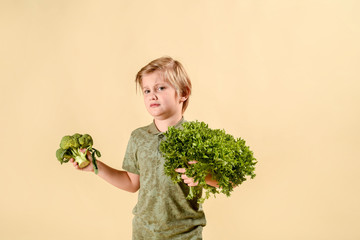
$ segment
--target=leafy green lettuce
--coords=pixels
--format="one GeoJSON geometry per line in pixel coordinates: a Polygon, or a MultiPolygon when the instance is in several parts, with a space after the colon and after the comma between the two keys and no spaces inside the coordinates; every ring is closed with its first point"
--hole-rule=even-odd
{"type": "Polygon", "coordinates": [[[236,138],[222,130],[209,128],[206,123],[197,121],[183,123],[181,129],[177,129],[173,127],[169,127],[167,132],[164,133],[165,138],[160,144],[160,149],[165,159],[164,169],[166,175],[170,176],[174,184],[182,181],[179,173],[175,172],[175,168],[186,168],[186,175],[199,182],[197,187],[191,187],[187,199],[192,199],[201,192],[201,188],[205,190],[205,197],[201,196],[199,203],[210,197],[210,193],[214,195],[220,193],[230,196],[234,187],[245,181],[247,176],[251,178],[255,178],[255,165],[257,162],[253,155],[253,153],[241,138],[236,138]],[[212,178],[218,182],[219,187],[216,188],[206,184],[205,177],[211,173],[212,178]],[[198,162],[194,164],[189,164],[189,162],[194,160],[198,162]]]}

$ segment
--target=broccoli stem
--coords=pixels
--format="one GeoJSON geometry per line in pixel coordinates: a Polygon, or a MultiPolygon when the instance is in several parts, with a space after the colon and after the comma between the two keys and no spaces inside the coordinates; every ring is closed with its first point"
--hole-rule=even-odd
{"type": "Polygon", "coordinates": [[[79,167],[82,168],[83,168],[90,164],[90,162],[88,160],[81,156],[77,156],[76,155],[75,160],[78,164],[79,167]]]}
{"type": "Polygon", "coordinates": [[[89,162],[86,157],[86,152],[84,153],[79,150],[80,149],[76,150],[72,149],[72,153],[75,157],[75,162],[77,162],[79,167],[82,168],[83,168],[90,164],[90,160],[89,162]]]}

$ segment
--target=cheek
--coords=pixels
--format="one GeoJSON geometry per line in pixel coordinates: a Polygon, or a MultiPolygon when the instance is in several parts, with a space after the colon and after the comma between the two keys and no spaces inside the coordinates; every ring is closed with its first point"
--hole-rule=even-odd
{"type": "Polygon", "coordinates": [[[145,104],[148,102],[148,96],[145,96],[144,94],[143,100],[145,104]]]}
{"type": "Polygon", "coordinates": [[[181,101],[181,97],[179,97],[178,93],[177,95],[176,93],[174,98],[176,103],[180,103],[181,101]]]}

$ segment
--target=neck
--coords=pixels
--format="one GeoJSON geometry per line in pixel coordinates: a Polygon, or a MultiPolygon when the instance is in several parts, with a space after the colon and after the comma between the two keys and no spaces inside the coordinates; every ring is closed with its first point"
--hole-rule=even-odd
{"type": "Polygon", "coordinates": [[[155,124],[159,131],[161,132],[165,132],[167,131],[169,126],[173,126],[177,124],[182,118],[184,116],[180,115],[176,115],[169,118],[163,119],[154,119],[155,124]]]}

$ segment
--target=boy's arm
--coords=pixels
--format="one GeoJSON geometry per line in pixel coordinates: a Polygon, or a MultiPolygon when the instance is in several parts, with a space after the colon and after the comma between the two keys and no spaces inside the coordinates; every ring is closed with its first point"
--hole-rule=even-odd
{"type": "Polygon", "coordinates": [[[205,182],[209,185],[217,188],[219,187],[218,182],[219,181],[217,181],[212,178],[211,174],[208,174],[205,178],[205,182]]]}
{"type": "Polygon", "coordinates": [[[120,189],[134,193],[135,192],[140,188],[140,176],[136,174],[125,171],[118,170],[110,167],[104,163],[100,161],[97,161],[98,169],[98,176],[114,186],[120,189]]]}
{"type": "MultiPolygon", "coordinates": [[[[137,191],[140,187],[140,176],[126,171],[123,171],[112,168],[104,163],[100,161],[97,160],[98,171],[97,175],[109,183],[116,187],[126,191],[133,192],[133,193],[137,191]]],[[[74,166],[76,168],[83,171],[91,172],[95,171],[93,169],[92,158],[90,153],[89,152],[87,156],[90,161],[90,164],[84,168],[79,168],[78,164],[73,160],[75,159],[70,159],[74,166]]]]}

